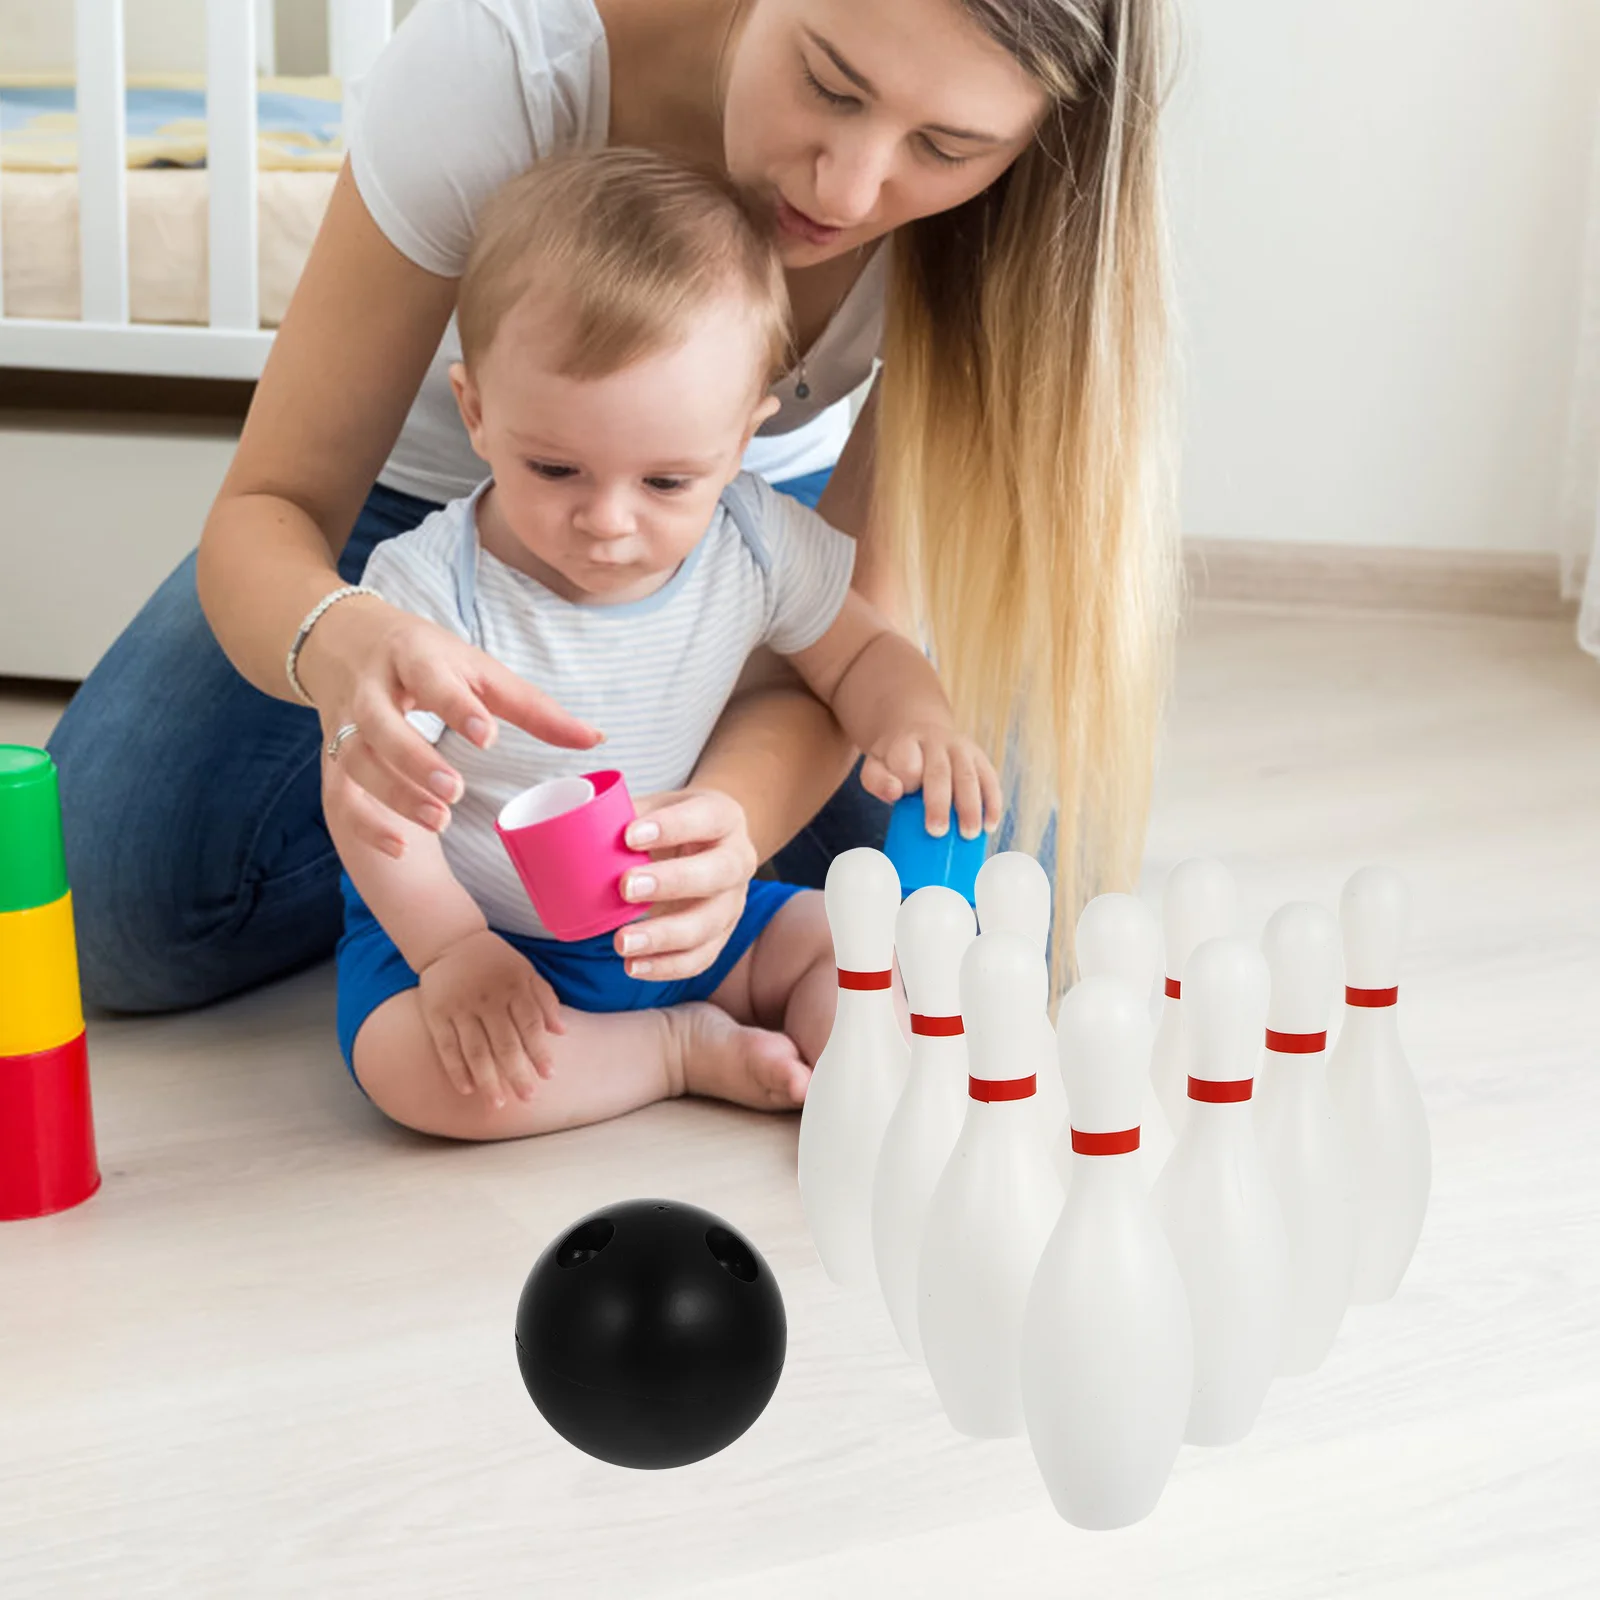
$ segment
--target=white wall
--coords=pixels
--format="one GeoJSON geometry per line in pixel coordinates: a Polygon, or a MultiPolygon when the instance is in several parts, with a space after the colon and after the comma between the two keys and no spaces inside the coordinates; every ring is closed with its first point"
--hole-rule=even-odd
{"type": "MultiPolygon", "coordinates": [[[[135,73],[204,71],[204,26],[205,0],[125,0],[124,15],[128,70],[135,73]]],[[[71,72],[73,67],[76,7],[72,0],[0,0],[0,71],[71,72]]]]}
{"type": "MultiPolygon", "coordinates": [[[[204,21],[206,0],[124,0],[128,70],[133,73],[200,72],[204,70],[204,21]]],[[[74,57],[74,0],[0,0],[0,71],[72,72],[74,57]]],[[[319,74],[327,71],[327,0],[275,0],[278,70],[290,74],[319,74]]],[[[407,14],[416,0],[393,0],[396,22],[407,14]]],[[[253,4],[256,0],[236,0],[240,4],[253,4]]]]}
{"type": "Polygon", "coordinates": [[[1183,525],[1190,536],[1520,551],[1554,550],[1562,432],[1575,351],[1585,185],[1600,89],[1600,0],[1181,0],[1186,55],[1169,122],[1168,158],[1181,312],[1187,325],[1188,413],[1183,525]]]}
{"type": "Polygon", "coordinates": [[[0,524],[0,676],[82,679],[159,584],[193,546],[237,445],[238,424],[221,418],[211,421],[86,415],[73,417],[13,415],[0,418],[0,477],[5,515],[0,524]]]}
{"type": "MultiPolygon", "coordinates": [[[[327,71],[327,0],[276,0],[277,21],[276,32],[279,71],[289,74],[321,73],[327,71]]],[[[392,14],[396,26],[409,12],[417,0],[392,0],[392,14]]]]}

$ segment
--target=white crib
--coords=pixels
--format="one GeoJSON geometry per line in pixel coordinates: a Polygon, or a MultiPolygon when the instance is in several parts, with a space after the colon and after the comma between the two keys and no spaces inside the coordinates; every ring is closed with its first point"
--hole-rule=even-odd
{"type": "MultiPolygon", "coordinates": [[[[190,310],[204,322],[160,323],[130,316],[129,220],[123,0],[75,0],[78,142],[76,184],[81,313],[75,318],[6,314],[4,261],[0,259],[0,367],[8,378],[85,387],[97,398],[68,410],[0,406],[0,676],[78,680],[91,668],[165,575],[193,547],[237,441],[238,419],[160,414],[124,397],[173,380],[254,380],[261,372],[274,334],[263,318],[258,250],[257,75],[275,73],[272,0],[205,0],[206,171],[145,175],[203,184],[207,219],[193,234],[205,238],[208,262],[188,261],[190,310]],[[98,393],[119,385],[116,409],[101,408],[98,393]]],[[[329,68],[343,85],[366,72],[392,31],[394,0],[328,0],[329,68]]],[[[293,269],[274,274],[273,293],[279,303],[296,274],[306,240],[299,236],[293,269]]],[[[323,188],[304,220],[302,236],[314,229],[323,188]]],[[[60,259],[71,264],[70,235],[58,235],[60,259]]]]}
{"type": "MultiPolygon", "coordinates": [[[[124,97],[123,0],[75,0],[79,143],[78,188],[82,315],[74,321],[5,316],[4,277],[0,271],[0,367],[249,380],[259,375],[272,334],[259,325],[256,73],[273,71],[273,0],[206,0],[206,95],[209,276],[209,320],[205,327],[135,323],[130,319],[124,97]]],[[[344,82],[364,74],[392,31],[393,0],[328,0],[330,70],[344,82]]]]}

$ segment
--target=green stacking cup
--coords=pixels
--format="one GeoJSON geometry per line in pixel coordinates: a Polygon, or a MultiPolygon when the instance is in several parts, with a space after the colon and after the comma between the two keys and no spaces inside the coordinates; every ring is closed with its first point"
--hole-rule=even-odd
{"type": "Polygon", "coordinates": [[[68,890],[65,866],[56,767],[47,752],[27,746],[0,744],[0,913],[35,909],[58,901],[68,890]]]}

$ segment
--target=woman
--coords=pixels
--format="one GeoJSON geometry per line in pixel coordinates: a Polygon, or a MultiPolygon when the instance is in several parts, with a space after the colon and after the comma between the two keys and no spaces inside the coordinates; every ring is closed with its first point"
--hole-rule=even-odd
{"type": "MultiPolygon", "coordinates": [[[[330,954],[340,927],[337,862],[320,817],[318,728],[365,791],[368,836],[395,845],[394,814],[443,828],[460,783],[404,718],[424,709],[481,743],[501,717],[555,743],[582,744],[585,730],[461,641],[368,595],[328,596],[357,582],[369,552],[482,475],[455,418],[445,371],[457,352],[451,306],[477,203],[541,155],[597,143],[641,145],[721,165],[774,207],[794,309],[799,357],[750,464],[804,494],[823,474],[832,409],[869,377],[881,341],[882,371],[817,504],[858,542],[857,588],[930,642],[962,721],[1012,760],[1021,841],[1032,844],[1055,813],[1058,936],[1088,890],[1130,881],[1137,868],[1173,609],[1160,408],[1165,327],[1155,132],[1162,62],[1160,0],[422,0],[362,87],[345,170],[273,349],[199,551],[170,578],[86,682],[56,731],[86,998],[108,1009],[152,1011],[205,1003],[330,954]]],[[[637,897],[654,902],[648,956],[663,979],[704,969],[738,918],[749,873],[823,812],[777,866],[792,881],[818,883],[833,852],[882,839],[883,813],[847,776],[853,755],[823,708],[760,663],[715,733],[689,792],[647,798],[635,842],[661,854],[637,897]]]]}

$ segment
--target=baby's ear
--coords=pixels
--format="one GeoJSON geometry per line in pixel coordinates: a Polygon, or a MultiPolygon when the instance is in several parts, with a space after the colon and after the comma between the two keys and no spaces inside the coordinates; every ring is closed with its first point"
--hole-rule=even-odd
{"type": "Polygon", "coordinates": [[[478,448],[482,422],[481,398],[477,385],[464,363],[458,361],[451,364],[448,370],[449,381],[465,427],[474,448],[478,448]]]}
{"type": "Polygon", "coordinates": [[[781,402],[777,396],[767,395],[760,400],[753,411],[744,436],[744,447],[748,446],[757,429],[766,421],[781,409],[781,402]]]}

